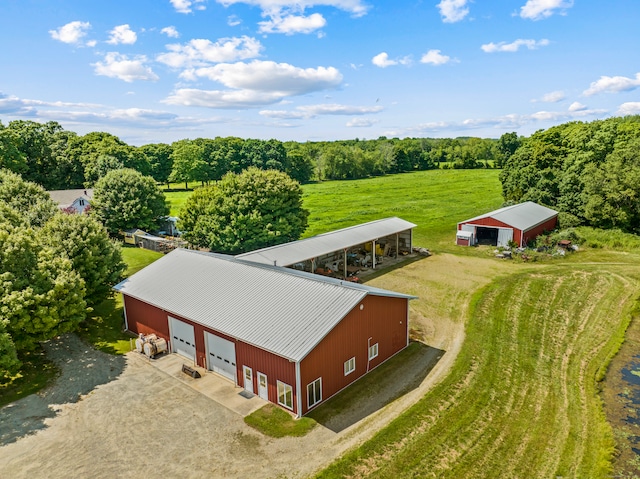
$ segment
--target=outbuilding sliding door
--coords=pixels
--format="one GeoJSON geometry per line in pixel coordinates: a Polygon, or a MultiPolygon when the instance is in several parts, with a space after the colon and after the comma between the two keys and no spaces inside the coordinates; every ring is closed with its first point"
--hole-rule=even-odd
{"type": "Polygon", "coordinates": [[[509,228],[499,228],[498,234],[497,245],[498,246],[507,247],[509,241],[513,240],[513,229],[509,228]]]}

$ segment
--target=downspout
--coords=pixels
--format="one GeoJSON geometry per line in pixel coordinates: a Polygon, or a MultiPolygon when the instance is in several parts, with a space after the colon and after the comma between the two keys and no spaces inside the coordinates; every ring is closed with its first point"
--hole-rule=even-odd
{"type": "Polygon", "coordinates": [[[301,410],[302,412],[302,395],[301,384],[300,365],[299,361],[295,363],[296,387],[296,397],[297,409],[296,413],[298,418],[302,417],[301,410]]]}
{"type": "Polygon", "coordinates": [[[123,309],[125,326],[125,330],[128,331],[129,331],[127,315],[126,304],[125,297],[123,293],[123,309]]]}
{"type": "Polygon", "coordinates": [[[367,358],[367,366],[366,370],[367,374],[369,372],[370,362],[370,355],[369,353],[371,345],[370,344],[372,337],[369,337],[368,340],[367,358]]]}

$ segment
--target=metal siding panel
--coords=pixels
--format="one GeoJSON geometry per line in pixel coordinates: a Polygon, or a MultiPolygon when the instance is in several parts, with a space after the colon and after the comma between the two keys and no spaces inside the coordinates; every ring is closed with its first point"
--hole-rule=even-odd
{"type": "Polygon", "coordinates": [[[557,216],[552,218],[538,226],[530,230],[524,232],[524,242],[525,244],[529,241],[534,239],[538,236],[546,231],[551,231],[556,228],[557,224],[557,216]]]}
{"type": "Polygon", "coordinates": [[[169,334],[168,319],[166,313],[157,307],[131,297],[124,295],[123,299],[127,309],[129,331],[137,334],[140,333],[147,334],[154,333],[168,341],[170,339],[169,334]]]}
{"type": "Polygon", "coordinates": [[[365,307],[361,311],[358,304],[301,363],[301,379],[302,415],[307,413],[307,385],[322,376],[322,402],[332,396],[405,347],[407,334],[407,299],[368,296],[361,303],[365,307]],[[371,361],[367,369],[369,337],[372,345],[378,343],[378,356],[371,361]],[[348,375],[344,376],[344,362],[353,357],[356,357],[356,370],[348,375]]]}
{"type": "Polygon", "coordinates": [[[512,225],[510,225],[491,217],[484,217],[486,218],[481,218],[473,221],[472,223],[467,223],[469,224],[481,226],[498,227],[508,228],[512,228],[512,225]]]}
{"type": "Polygon", "coordinates": [[[238,374],[241,374],[243,365],[252,368],[254,373],[254,391],[258,391],[257,378],[257,372],[267,375],[269,401],[278,405],[277,390],[277,380],[293,386],[293,412],[297,414],[296,399],[295,363],[276,355],[240,341],[236,342],[236,353],[238,374]]]}

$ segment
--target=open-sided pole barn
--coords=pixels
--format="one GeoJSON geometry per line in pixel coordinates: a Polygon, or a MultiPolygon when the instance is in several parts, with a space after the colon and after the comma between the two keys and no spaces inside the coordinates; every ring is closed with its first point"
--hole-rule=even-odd
{"type": "Polygon", "coordinates": [[[117,285],[115,289],[123,294],[126,327],[130,332],[147,334],[154,333],[167,341],[171,350],[199,366],[204,367],[229,379],[235,384],[300,416],[306,413],[403,349],[408,345],[408,303],[412,296],[271,265],[258,264],[227,256],[178,248],[117,285]]]}
{"type": "Polygon", "coordinates": [[[261,249],[238,255],[237,258],[262,264],[289,267],[314,272],[320,267],[324,268],[329,267],[346,278],[350,261],[349,255],[356,251],[365,251],[369,253],[366,258],[366,265],[375,269],[377,261],[389,255],[396,256],[412,252],[413,229],[417,225],[396,217],[391,217],[337,230],[292,242],[261,249]]]}
{"type": "Polygon", "coordinates": [[[545,231],[551,231],[556,228],[558,212],[554,210],[532,202],[526,202],[506,207],[457,223],[456,245],[471,246],[477,244],[485,244],[506,247],[510,241],[514,241],[519,247],[523,247],[545,231]]]}

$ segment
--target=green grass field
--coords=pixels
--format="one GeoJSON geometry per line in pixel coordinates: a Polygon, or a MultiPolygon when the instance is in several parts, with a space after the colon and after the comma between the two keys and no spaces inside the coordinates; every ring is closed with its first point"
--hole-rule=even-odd
{"type": "MultiPolygon", "coordinates": [[[[332,181],[303,185],[303,206],[310,211],[309,226],[303,237],[307,237],[333,230],[387,217],[397,216],[418,225],[414,232],[414,244],[425,247],[452,250],[454,246],[456,226],[458,222],[499,207],[502,203],[499,170],[434,170],[349,181],[332,181]]],[[[176,191],[164,193],[171,204],[171,215],[179,215],[179,210],[192,192],[176,191]]]]}
{"type": "MultiPolygon", "coordinates": [[[[598,389],[610,358],[618,350],[640,291],[640,256],[617,253],[606,255],[606,263],[596,264],[597,253],[589,252],[583,265],[578,254],[568,263],[538,265],[534,268],[513,264],[499,271],[487,271],[495,280],[473,294],[464,345],[449,376],[414,406],[360,447],[347,454],[316,477],[322,478],[367,477],[395,478],[414,477],[455,478],[610,478],[614,443],[613,435],[604,415],[598,389]]],[[[390,281],[397,284],[410,279],[416,287],[425,284],[434,294],[424,302],[446,303],[446,293],[428,285],[434,275],[427,270],[422,278],[413,266],[407,271],[398,270],[390,281]]],[[[472,264],[490,261],[469,257],[461,268],[477,273],[480,269],[472,264]]],[[[445,283],[458,273],[452,260],[443,276],[445,283]]]]}
{"type": "Polygon", "coordinates": [[[414,244],[428,248],[453,249],[457,222],[500,207],[503,201],[498,176],[500,170],[433,170],[351,181],[335,181],[304,185],[304,206],[310,211],[309,226],[304,237],[391,216],[397,216],[418,225],[414,231],[414,244]]]}

